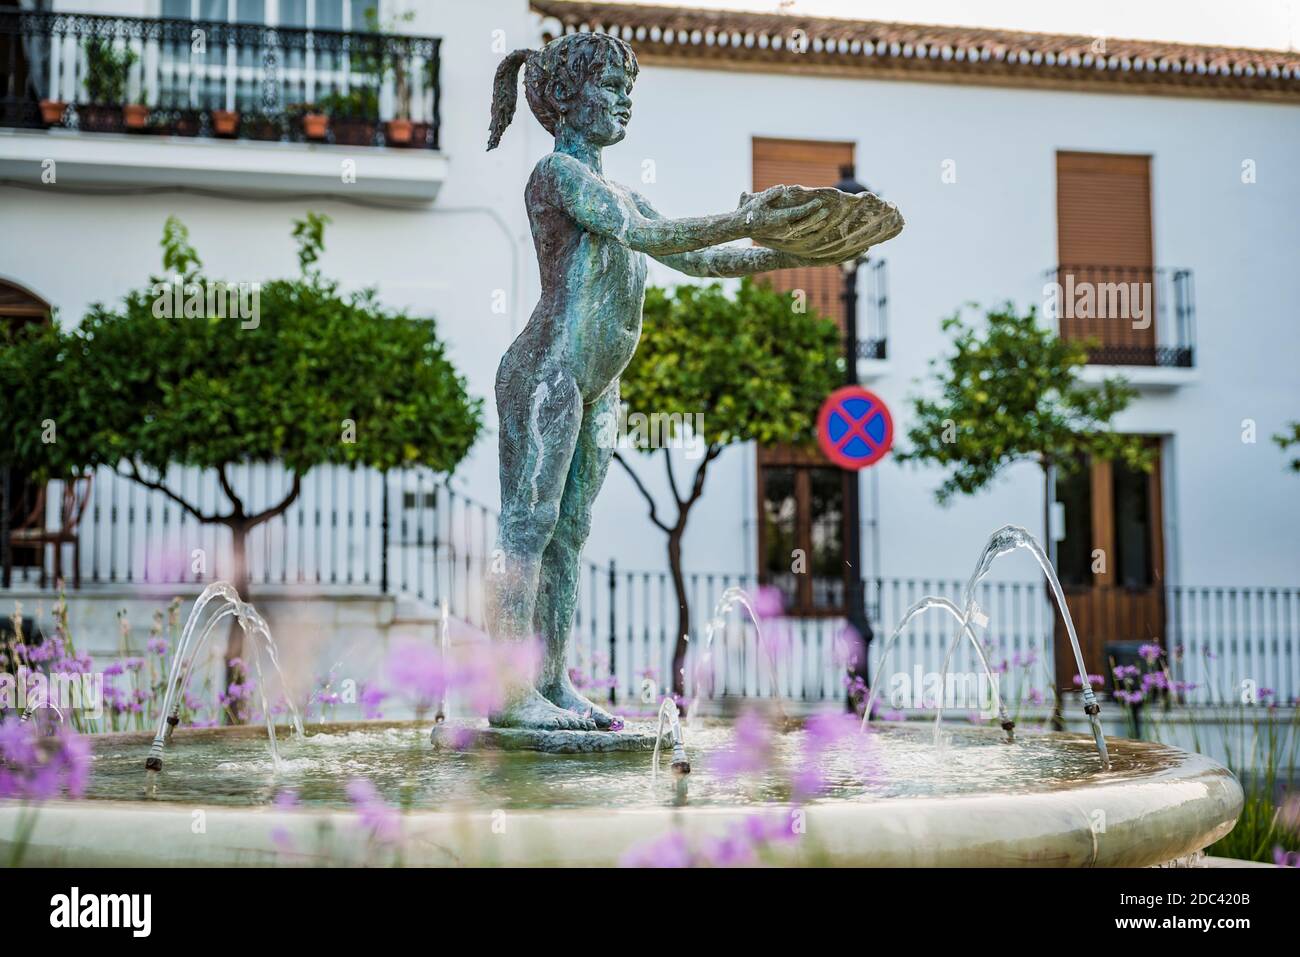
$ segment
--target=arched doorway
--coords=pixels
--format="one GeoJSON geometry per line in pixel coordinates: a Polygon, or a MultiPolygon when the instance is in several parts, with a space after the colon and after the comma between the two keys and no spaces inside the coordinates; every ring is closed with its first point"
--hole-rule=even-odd
{"type": "MultiPolygon", "coordinates": [[[[44,516],[40,507],[43,502],[42,486],[28,475],[0,464],[0,573],[5,587],[9,587],[14,570],[24,581],[42,566],[42,547],[13,541],[14,532],[32,529],[34,523],[43,528],[44,516]]],[[[26,325],[48,323],[53,320],[50,304],[26,288],[0,278],[0,347],[26,325]]]]}

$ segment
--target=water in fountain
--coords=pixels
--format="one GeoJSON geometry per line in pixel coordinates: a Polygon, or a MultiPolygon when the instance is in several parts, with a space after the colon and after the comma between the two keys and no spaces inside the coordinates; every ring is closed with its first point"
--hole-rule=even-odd
{"type": "Polygon", "coordinates": [[[770,668],[770,687],[782,720],[786,717],[779,685],[776,655],[770,644],[764,641],[761,622],[748,594],[738,587],[733,586],[726,589],[717,604],[707,626],[702,651],[694,669],[694,692],[687,716],[688,725],[692,722],[698,710],[702,682],[701,675],[706,674],[712,679],[712,645],[715,635],[726,627],[725,617],[737,604],[746,611],[753,623],[759,647],[766,651],[770,668]]]}
{"type": "MultiPolygon", "coordinates": [[[[968,637],[988,680],[999,715],[1001,726],[1007,734],[1008,740],[1012,740],[1014,726],[998,691],[996,682],[980,643],[969,625],[969,616],[964,616],[950,599],[937,596],[926,596],[911,606],[902,618],[885,644],[884,651],[877,667],[877,675],[883,675],[891,653],[904,628],[918,615],[932,609],[940,609],[948,612],[960,625],[958,634],[949,650],[949,656],[962,636],[968,637]]],[[[870,690],[863,715],[861,728],[865,730],[877,693],[878,681],[870,690]]],[[[946,686],[947,659],[946,658],[940,687],[940,706],[946,686]]]]}
{"type": "Polygon", "coordinates": [[[242,601],[233,586],[225,582],[214,582],[201,592],[184,626],[171,663],[158,726],[146,763],[146,770],[157,773],[162,768],[162,752],[179,720],[181,705],[196,662],[209,637],[221,621],[235,617],[253,648],[253,659],[274,767],[281,768],[274,728],[274,720],[266,695],[260,655],[266,653],[280,679],[290,713],[295,734],[300,740],[304,734],[300,715],[290,696],[278,658],[278,651],[268,625],[251,604],[242,601]],[[198,628],[209,605],[217,609],[199,633],[198,628]]]}
{"type": "MultiPolygon", "coordinates": [[[[1083,658],[1075,627],[1058,578],[1048,558],[1041,547],[1027,530],[1019,526],[1005,525],[991,536],[963,593],[962,628],[966,628],[976,609],[975,590],[981,581],[989,574],[995,559],[1022,548],[1030,552],[1047,578],[1059,612],[1066,627],[1081,682],[1085,713],[1088,717],[1103,767],[1109,767],[1109,757],[1100,719],[1100,711],[1083,658]]],[[[954,638],[944,662],[940,683],[946,682],[949,660],[959,638],[954,638]]],[[[939,734],[943,711],[940,701],[935,728],[936,741],[939,734]]]]}

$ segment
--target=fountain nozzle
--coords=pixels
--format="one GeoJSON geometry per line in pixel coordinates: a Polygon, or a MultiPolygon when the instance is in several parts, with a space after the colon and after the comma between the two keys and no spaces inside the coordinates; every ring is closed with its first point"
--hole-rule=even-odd
{"type": "Polygon", "coordinates": [[[1091,688],[1085,684],[1084,694],[1084,713],[1088,716],[1098,751],[1101,759],[1103,770],[1108,770],[1110,766],[1108,753],[1100,717],[1100,707],[1091,688]]]}
{"type": "Polygon", "coordinates": [[[677,775],[685,775],[690,773],[691,767],[686,755],[684,745],[680,739],[679,734],[675,732],[670,769],[677,775]]]}
{"type": "Polygon", "coordinates": [[[149,754],[145,763],[146,770],[150,772],[161,772],[163,763],[162,758],[165,742],[164,736],[160,734],[156,736],[152,743],[149,754]]]}

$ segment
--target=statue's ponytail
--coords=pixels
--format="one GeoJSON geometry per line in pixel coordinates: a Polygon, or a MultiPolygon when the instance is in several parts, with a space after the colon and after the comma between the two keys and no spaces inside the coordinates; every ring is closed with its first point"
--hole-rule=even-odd
{"type": "Polygon", "coordinates": [[[490,151],[498,146],[502,135],[512,119],[516,109],[517,97],[518,73],[533,51],[522,49],[508,54],[499,65],[495,73],[491,111],[491,122],[487,149],[490,151]]]}

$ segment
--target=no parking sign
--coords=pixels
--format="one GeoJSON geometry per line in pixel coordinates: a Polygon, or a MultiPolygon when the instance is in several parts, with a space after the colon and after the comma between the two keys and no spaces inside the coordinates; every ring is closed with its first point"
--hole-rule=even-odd
{"type": "Polygon", "coordinates": [[[849,385],[836,390],[824,402],[818,415],[817,434],[819,446],[829,459],[845,469],[858,470],[873,465],[883,457],[892,446],[894,430],[891,414],[883,401],[872,392],[857,385],[849,385]]]}

